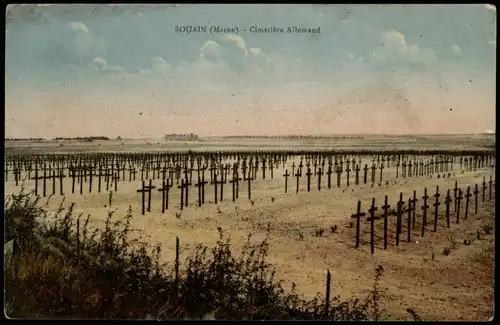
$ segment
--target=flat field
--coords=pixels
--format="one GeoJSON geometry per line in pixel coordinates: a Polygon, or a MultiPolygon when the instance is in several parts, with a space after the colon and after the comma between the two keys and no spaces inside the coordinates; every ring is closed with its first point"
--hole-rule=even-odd
{"type": "MultiPolygon", "coordinates": [[[[311,191],[307,191],[306,177],[301,178],[297,194],[295,177],[288,178],[288,192],[285,194],[285,170],[292,174],[292,163],[298,164],[301,158],[297,157],[275,167],[272,177],[266,169],[266,178],[262,180],[262,170],[258,170],[258,179],[251,183],[252,200],[248,199],[247,182],[239,183],[239,198],[232,203],[232,187],[225,183],[223,200],[214,205],[214,186],[209,184],[205,189],[205,205],[197,207],[198,189],[193,185],[189,190],[189,205],[180,211],[180,191],[176,187],[169,193],[169,210],[161,214],[161,193],[156,189],[152,190],[151,211],[141,216],[140,171],[134,181],[122,180],[113,194],[112,208],[118,217],[124,215],[130,205],[133,212],[132,228],[138,229],[138,235],[154,244],[162,243],[164,261],[173,261],[176,235],[180,238],[183,254],[198,243],[213,245],[218,239],[217,227],[231,235],[233,247],[238,252],[250,232],[255,243],[268,236],[270,245],[269,261],[276,265],[277,277],[289,285],[293,282],[304,295],[311,297],[318,292],[323,293],[327,269],[332,273],[332,294],[345,299],[353,296],[363,297],[373,284],[374,268],[381,264],[385,270],[380,285],[388,295],[380,302],[390,320],[409,319],[406,308],[412,308],[425,320],[452,320],[485,321],[493,315],[494,231],[485,234],[482,227],[487,224],[494,226],[495,186],[490,201],[488,188],[482,201],[482,182],[494,175],[494,169],[489,166],[472,171],[463,171],[458,160],[448,172],[422,176],[402,178],[400,169],[397,179],[395,166],[383,169],[383,180],[379,182],[380,169],[376,173],[376,181],[372,185],[369,170],[367,185],[362,181],[364,172],[360,171],[360,185],[354,185],[354,171],[350,175],[350,186],[346,187],[346,172],[342,173],[341,186],[337,188],[337,174],[331,174],[331,190],[327,185],[327,175],[322,175],[320,191],[317,175],[311,176],[311,191]],[[395,245],[395,217],[389,217],[389,242],[387,250],[383,249],[383,220],[376,220],[375,255],[370,254],[370,224],[363,218],[361,222],[361,246],[355,249],[355,220],[350,217],[356,210],[357,200],[361,201],[362,211],[367,212],[374,197],[378,216],[386,194],[393,209],[401,193],[407,202],[415,190],[417,198],[416,228],[411,229],[411,241],[407,242],[406,216],[404,216],[399,246],[395,245]],[[444,198],[448,189],[453,190],[456,180],[463,191],[478,184],[479,188],[477,215],[474,210],[474,195],[469,199],[468,218],[464,220],[465,200],[461,203],[459,224],[457,224],[452,203],[450,229],[446,223],[444,198]],[[424,187],[428,192],[429,218],[424,238],[421,232],[424,187]],[[435,194],[437,185],[441,193],[437,232],[433,232],[435,194]],[[443,253],[445,247],[451,244],[452,238],[457,243],[448,256],[443,253]],[[315,234],[320,228],[325,230],[321,237],[315,234]],[[478,240],[477,230],[482,232],[478,240]],[[463,243],[469,237],[470,244],[463,243]]],[[[89,143],[69,141],[36,143],[27,141],[6,142],[6,153],[130,152],[184,150],[302,150],[306,149],[365,150],[481,150],[494,148],[494,136],[473,135],[469,136],[421,136],[381,137],[369,136],[314,140],[246,139],[207,139],[203,142],[183,143],[150,139],[144,140],[100,141],[89,143]]],[[[75,202],[75,211],[90,215],[98,227],[108,214],[108,193],[105,189],[98,193],[95,179],[91,194],[85,183],[83,195],[79,195],[79,183],[71,194],[71,178],[64,178],[65,205],[75,202]]],[[[17,187],[10,173],[5,186],[5,195],[20,191],[22,181],[17,187]]],[[[61,202],[58,181],[56,194],[49,202],[50,209],[55,211],[61,202]]],[[[24,185],[29,191],[34,188],[34,180],[25,180],[24,185]]],[[[361,163],[371,166],[372,158],[364,156],[361,163]]],[[[47,193],[52,193],[52,180],[47,182],[47,193]]],[[[161,179],[152,181],[157,188],[161,186],[161,179]]],[[[429,158],[416,156],[415,161],[429,158]]],[[[205,179],[211,181],[208,170],[205,179]]],[[[197,180],[194,172],[193,183],[197,180]]]]}

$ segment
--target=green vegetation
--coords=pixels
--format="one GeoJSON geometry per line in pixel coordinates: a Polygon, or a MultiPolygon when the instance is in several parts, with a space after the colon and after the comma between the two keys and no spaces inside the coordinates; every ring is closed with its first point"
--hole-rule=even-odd
{"type": "Polygon", "coordinates": [[[294,289],[286,293],[281,282],[275,279],[272,265],[266,262],[269,246],[266,240],[257,245],[250,244],[250,235],[240,256],[234,256],[230,248],[230,239],[219,228],[220,238],[215,247],[209,248],[199,244],[180,264],[180,270],[176,272],[175,263],[160,264],[161,246],[151,247],[139,240],[129,240],[131,213],[131,207],[123,218],[115,218],[112,208],[112,192],[109,196],[108,217],[102,230],[91,230],[88,217],[73,214],[73,204],[64,209],[64,199],[56,212],[48,212],[47,207],[40,204],[39,198],[22,190],[19,194],[8,197],[4,205],[5,220],[5,309],[7,316],[15,318],[164,319],[306,319],[357,320],[380,319],[378,284],[383,268],[376,268],[374,288],[364,302],[357,299],[341,302],[338,296],[332,299],[325,313],[325,299],[319,295],[311,300],[304,299],[294,289]]]}

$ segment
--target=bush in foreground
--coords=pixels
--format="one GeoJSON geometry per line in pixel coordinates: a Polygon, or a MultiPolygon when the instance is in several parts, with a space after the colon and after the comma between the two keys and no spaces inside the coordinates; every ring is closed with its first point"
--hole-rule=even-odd
{"type": "MultiPolygon", "coordinates": [[[[113,221],[115,211],[109,210],[103,230],[90,230],[89,217],[74,216],[72,204],[67,210],[63,208],[64,199],[56,213],[49,213],[46,207],[40,207],[38,198],[31,193],[21,192],[17,195],[13,195],[7,199],[4,207],[5,219],[5,288],[6,314],[13,318],[178,319],[307,319],[360,320],[379,319],[378,296],[375,291],[362,303],[357,299],[341,302],[337,296],[329,304],[330,308],[325,313],[325,299],[319,295],[311,300],[305,300],[294,289],[286,293],[281,282],[274,278],[274,269],[266,260],[269,247],[266,239],[258,245],[251,245],[249,236],[241,254],[235,257],[230,248],[230,239],[219,229],[220,239],[212,249],[199,244],[181,264],[181,269],[176,272],[175,266],[160,263],[161,247],[150,248],[144,241],[128,240],[130,232],[131,208],[123,219],[113,221]]],[[[381,268],[377,272],[376,283],[381,274],[381,268]]],[[[112,196],[110,192],[109,203],[111,208],[112,196]]]]}

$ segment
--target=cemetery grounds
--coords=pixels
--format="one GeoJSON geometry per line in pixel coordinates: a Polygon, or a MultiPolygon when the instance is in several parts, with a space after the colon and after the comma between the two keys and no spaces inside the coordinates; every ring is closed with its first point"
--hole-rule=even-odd
{"type": "MultiPolygon", "coordinates": [[[[205,189],[205,205],[197,206],[197,187],[189,187],[189,205],[179,211],[180,193],[177,187],[170,192],[168,211],[161,212],[161,192],[152,190],[151,211],[141,215],[140,175],[135,181],[119,181],[117,192],[113,191],[112,207],[116,212],[115,216],[125,215],[130,205],[133,212],[132,227],[142,239],[148,239],[152,244],[161,243],[164,262],[174,259],[176,237],[180,238],[181,256],[185,254],[199,242],[212,247],[219,238],[217,227],[230,234],[233,248],[238,252],[250,232],[253,242],[259,242],[268,236],[270,245],[269,262],[275,265],[277,278],[284,280],[288,287],[295,283],[298,291],[308,297],[324,292],[326,271],[330,270],[332,283],[332,296],[340,295],[342,299],[365,296],[372,286],[375,268],[380,265],[385,269],[379,285],[385,293],[379,304],[385,309],[386,319],[408,320],[407,308],[413,308],[423,320],[446,320],[487,321],[493,314],[494,230],[477,238],[476,234],[486,224],[494,224],[495,195],[483,203],[479,193],[479,208],[475,215],[472,202],[467,220],[461,217],[458,225],[452,216],[451,228],[447,228],[444,218],[444,198],[448,189],[453,189],[456,181],[463,190],[478,184],[480,189],[484,178],[494,177],[494,170],[488,166],[472,171],[461,171],[459,162],[455,161],[450,177],[437,178],[437,174],[402,178],[393,166],[383,169],[383,181],[379,182],[379,169],[376,173],[376,182],[364,184],[362,171],[360,185],[355,185],[352,172],[350,186],[346,186],[346,172],[342,174],[342,186],[337,187],[337,175],[332,173],[331,190],[326,186],[326,175],[322,176],[321,191],[317,187],[317,176],[311,176],[311,189],[308,193],[306,178],[300,177],[299,192],[296,194],[296,179],[293,175],[287,179],[287,193],[285,193],[285,171],[292,174],[292,163],[296,166],[300,163],[300,156],[274,167],[272,180],[268,169],[264,181],[261,170],[257,171],[258,179],[252,182],[252,199],[247,199],[247,182],[240,182],[238,200],[232,201],[230,184],[225,184],[223,201],[213,205],[213,187],[209,183],[205,189]],[[433,203],[436,186],[440,186],[441,200],[437,233],[432,231],[432,221],[427,226],[425,236],[421,237],[419,228],[412,231],[411,243],[406,242],[406,233],[404,229],[399,246],[395,245],[395,217],[389,218],[388,248],[384,251],[383,242],[382,221],[376,220],[375,253],[370,254],[370,224],[362,217],[360,247],[355,249],[355,220],[350,216],[356,212],[357,201],[361,201],[363,211],[367,213],[374,198],[379,214],[386,194],[391,205],[395,206],[400,194],[407,199],[416,191],[419,211],[425,187],[427,189],[430,220],[434,213],[433,203]],[[445,256],[443,250],[452,242],[456,243],[452,252],[445,256]],[[324,230],[320,237],[316,232],[320,229],[324,230]]],[[[494,136],[471,136],[408,137],[363,137],[359,139],[340,138],[331,140],[240,139],[234,140],[212,138],[200,143],[169,142],[160,140],[97,141],[90,143],[65,141],[38,143],[28,142],[6,143],[6,153],[129,152],[176,150],[319,150],[324,149],[347,150],[398,150],[403,149],[426,150],[485,150],[494,146],[494,136]]],[[[71,193],[71,178],[67,177],[64,181],[66,207],[74,201],[76,213],[90,214],[95,226],[101,227],[108,214],[108,191],[89,191],[71,193]]],[[[16,185],[11,174],[5,185],[5,196],[19,192],[22,182],[16,185]]],[[[56,195],[50,199],[49,208],[55,212],[63,199],[56,195]]],[[[26,190],[34,190],[33,181],[24,180],[26,190]]],[[[371,165],[372,159],[363,157],[363,164],[371,165]]],[[[155,179],[152,184],[161,187],[161,180],[155,179]]],[[[47,191],[51,193],[51,180],[47,191]]]]}

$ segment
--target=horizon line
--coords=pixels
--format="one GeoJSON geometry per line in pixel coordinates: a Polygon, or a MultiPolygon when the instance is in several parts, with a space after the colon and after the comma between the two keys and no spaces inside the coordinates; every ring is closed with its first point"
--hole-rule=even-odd
{"type": "MultiPolygon", "coordinates": [[[[221,135],[201,135],[192,133],[200,138],[226,138],[237,137],[242,138],[247,137],[256,138],[260,137],[265,138],[276,138],[299,137],[330,137],[363,136],[385,136],[389,137],[408,136],[460,136],[483,135],[496,135],[495,131],[491,133],[487,132],[480,132],[476,133],[404,133],[398,134],[376,133],[356,133],[334,134],[291,134],[277,135],[255,134],[243,134],[221,135]]],[[[108,140],[115,140],[119,137],[123,140],[127,139],[131,140],[152,139],[164,139],[166,136],[138,137],[105,136],[103,135],[98,136],[92,135],[86,136],[59,136],[48,138],[40,136],[19,137],[5,136],[4,140],[15,139],[33,139],[54,140],[57,138],[88,138],[105,137],[110,139],[108,140]]],[[[178,133],[176,134],[167,134],[170,135],[188,135],[191,133],[178,133]]]]}

